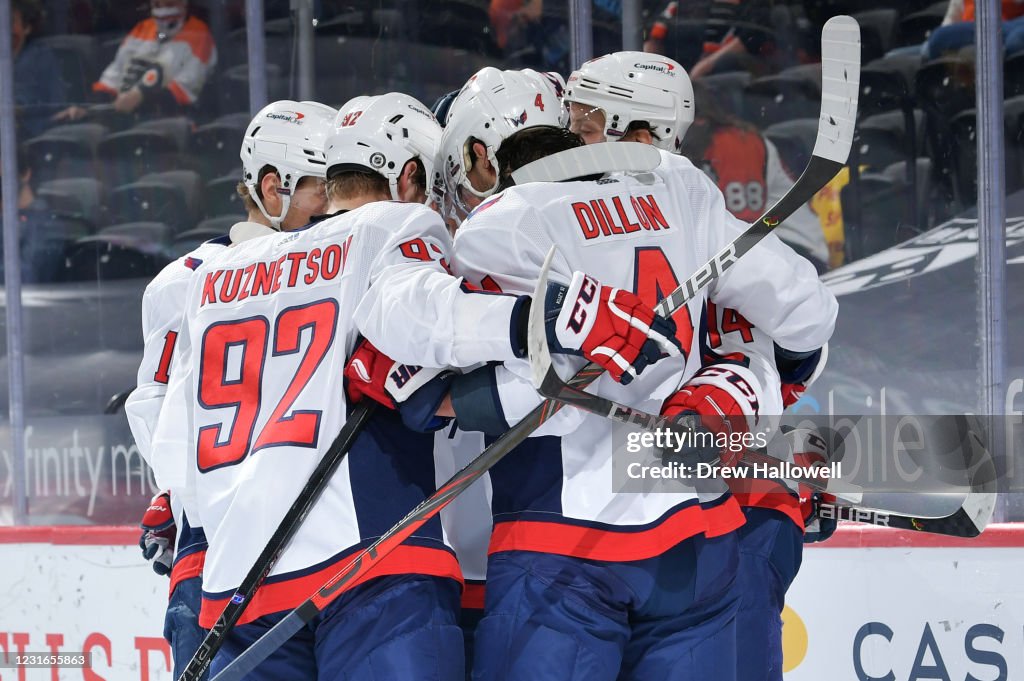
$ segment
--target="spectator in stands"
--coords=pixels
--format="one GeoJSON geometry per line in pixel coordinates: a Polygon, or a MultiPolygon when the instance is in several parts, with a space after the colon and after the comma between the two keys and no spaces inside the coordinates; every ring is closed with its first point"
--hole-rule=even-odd
{"type": "Polygon", "coordinates": [[[651,26],[643,51],[661,54],[677,59],[687,70],[692,79],[698,79],[716,71],[739,70],[763,71],[778,54],[776,47],[779,42],[774,36],[776,23],[788,23],[788,14],[781,3],[773,0],[707,0],[683,3],[671,0],[651,26]]]}
{"type": "MultiPolygon", "coordinates": [[[[36,195],[30,160],[19,145],[17,156],[19,173],[16,199],[18,212],[21,276],[22,283],[47,283],[58,281],[62,270],[65,247],[70,240],[80,235],[83,230],[81,224],[74,220],[59,214],[41,198],[36,195]]],[[[4,271],[3,264],[0,258],[0,272],[4,271]]],[[[0,198],[0,210],[2,210],[2,198],[0,198]]]]}
{"type": "MultiPolygon", "coordinates": [[[[924,53],[926,59],[933,59],[949,52],[955,52],[974,43],[975,31],[975,0],[950,0],[942,25],[933,32],[925,44],[924,53]]],[[[1003,33],[1005,54],[1010,55],[1024,50],[1024,0],[1002,0],[1003,33]]]]}
{"type": "MultiPolygon", "coordinates": [[[[786,193],[794,181],[784,166],[775,146],[754,127],[727,112],[708,88],[694,80],[695,119],[686,132],[681,153],[710,176],[723,193],[727,209],[738,218],[747,223],[757,220],[765,210],[786,193]]],[[[803,206],[777,228],[778,236],[792,248],[812,262],[820,273],[828,269],[829,249],[819,220],[809,207],[803,206]]]]}
{"type": "Polygon", "coordinates": [[[563,18],[544,15],[543,0],[490,0],[489,15],[495,42],[507,57],[514,57],[525,66],[529,66],[544,70],[567,71],[569,42],[567,26],[563,18]]]}
{"type": "MultiPolygon", "coordinates": [[[[150,0],[151,16],[136,25],[121,44],[113,62],[107,66],[93,88],[98,95],[111,101],[115,111],[125,114],[154,112],[164,114],[180,113],[195,102],[216,64],[217,54],[212,34],[206,24],[194,16],[189,16],[187,0],[150,0]]],[[[73,106],[57,115],[60,120],[75,120],[87,114],[83,107],[73,106]]]]}
{"type": "Polygon", "coordinates": [[[14,86],[17,132],[20,139],[25,139],[39,135],[52,124],[51,117],[67,105],[66,86],[62,78],[57,58],[51,50],[37,40],[44,17],[43,10],[39,0],[12,0],[11,9],[12,31],[12,49],[14,61],[14,86]]]}

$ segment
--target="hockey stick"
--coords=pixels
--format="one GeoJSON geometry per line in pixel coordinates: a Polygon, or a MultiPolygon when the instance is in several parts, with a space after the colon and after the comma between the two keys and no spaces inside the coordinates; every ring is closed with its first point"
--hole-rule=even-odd
{"type": "MultiPolygon", "coordinates": [[[[692,431],[700,423],[695,415],[680,420],[672,420],[645,412],[597,395],[563,381],[554,368],[548,346],[542,311],[537,312],[531,307],[528,326],[529,359],[534,386],[543,397],[625,424],[634,425],[647,430],[692,431]]],[[[995,469],[992,457],[973,430],[967,430],[965,434],[964,470],[967,474],[969,491],[961,505],[953,514],[937,516],[909,516],[873,508],[860,507],[858,511],[868,514],[877,512],[884,515],[888,526],[965,537],[977,536],[987,525],[993,514],[995,502],[995,469]]],[[[814,479],[794,480],[818,491],[834,495],[857,506],[863,501],[863,488],[833,478],[825,485],[814,479]]],[[[556,251],[553,245],[546,258],[534,292],[535,298],[546,290],[548,276],[556,251]]],[[[782,460],[749,449],[742,457],[743,463],[776,465],[782,460]]]]}
{"type": "MultiPolygon", "coordinates": [[[[859,86],[860,38],[856,20],[840,15],[826,22],[822,35],[823,71],[822,112],[819,121],[818,137],[811,161],[789,192],[754,225],[701,269],[659,306],[661,313],[674,303],[676,309],[712,280],[830,181],[846,161],[852,140],[859,86]]],[[[340,595],[348,585],[363,577],[386,556],[472,484],[560,409],[559,403],[547,400],[533,410],[442,486],[337,573],[305,602],[290,613],[221,671],[213,681],[239,681],[282,645],[340,595]]],[[[603,373],[602,368],[591,364],[580,370],[572,379],[574,385],[587,385],[603,373]]]]}
{"type": "Polygon", "coordinates": [[[123,408],[129,396],[136,389],[134,387],[115,394],[109,399],[104,408],[103,413],[108,415],[115,414],[123,408]]]}
{"type": "Polygon", "coordinates": [[[376,403],[365,399],[351,414],[335,439],[316,467],[262,551],[187,665],[177,681],[198,681],[208,668],[214,656],[246,608],[259,587],[271,571],[292,538],[318,500],[321,494],[367,422],[376,409],[376,403]]]}
{"type": "Polygon", "coordinates": [[[661,162],[660,152],[654,146],[636,142],[604,142],[565,150],[542,158],[525,165],[510,174],[515,185],[533,182],[551,182],[614,172],[642,172],[655,170],[661,162]]]}

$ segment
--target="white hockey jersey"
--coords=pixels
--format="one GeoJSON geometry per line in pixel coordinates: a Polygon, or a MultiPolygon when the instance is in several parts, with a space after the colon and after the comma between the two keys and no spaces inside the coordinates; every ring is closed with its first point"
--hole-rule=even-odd
{"type": "MultiPolygon", "coordinates": [[[[664,154],[662,168],[641,178],[625,176],[590,182],[527,185],[512,188],[479,207],[458,232],[454,246],[453,270],[478,284],[485,279],[505,293],[530,293],[550,245],[559,247],[551,279],[568,282],[574,270],[586,271],[604,284],[632,290],[653,305],[747,228],[725,209],[722,195],[711,180],[684,158],[664,154]]],[[[612,476],[612,422],[565,408],[530,439],[492,470],[494,527],[490,551],[525,550],[557,553],[599,560],[638,560],[656,555],[698,532],[713,536],[735,529],[743,521],[735,501],[720,492],[699,497],[694,492],[615,494],[612,476]]],[[[835,299],[819,281],[813,267],[771,235],[674,316],[686,360],[662,360],[626,387],[604,376],[590,386],[594,392],[656,414],[665,398],[702,368],[705,296],[740,313],[786,347],[798,351],[820,348],[832,333],[837,307],[835,299]]],[[[770,359],[753,351],[746,366],[731,364],[716,377],[701,375],[696,380],[713,381],[749,404],[751,417],[782,413],[778,376],[770,359]]],[[[540,402],[528,381],[529,367],[522,359],[494,369],[494,386],[505,422],[514,424],[540,402]]],[[[555,356],[560,375],[569,376],[582,363],[555,356]]]]}
{"type": "MultiPolygon", "coordinates": [[[[166,266],[146,287],[142,300],[143,354],[137,376],[137,386],[124,405],[130,428],[140,453],[145,460],[152,464],[152,437],[165,397],[173,354],[182,321],[185,299],[192,276],[196,268],[207,258],[222,250],[230,244],[230,239],[226,236],[203,243],[196,249],[166,266]]],[[[196,518],[190,518],[184,513],[183,500],[177,495],[171,494],[171,507],[177,530],[174,561],[171,573],[170,593],[180,582],[201,575],[207,544],[204,532],[196,518]]]]}
{"type": "Polygon", "coordinates": [[[229,245],[230,239],[226,236],[202,244],[195,250],[167,265],[146,287],[142,300],[143,354],[137,375],[137,386],[125,403],[125,409],[131,430],[140,453],[147,462],[152,462],[151,440],[166,393],[172,357],[183,316],[185,300],[193,273],[203,261],[229,245]]]}
{"type": "MultiPolygon", "coordinates": [[[[465,582],[462,602],[464,607],[483,609],[483,585],[486,575],[488,547],[492,526],[490,509],[491,489],[489,476],[485,474],[441,511],[441,520],[444,532],[445,541],[455,550],[465,582]]],[[[435,433],[434,449],[436,484],[440,487],[481,453],[485,447],[485,438],[482,432],[467,432],[457,428],[457,424],[453,423],[435,433]]]]}
{"type": "MultiPolygon", "coordinates": [[[[396,320],[405,331],[401,341],[435,344],[438,363],[512,357],[508,329],[516,298],[467,294],[443,268],[451,242],[440,216],[422,206],[380,201],[330,218],[303,230],[254,240],[221,252],[198,268],[185,304],[186,315],[172,369],[167,405],[162,413],[153,445],[156,467],[171,486],[193,499],[210,543],[204,574],[204,602],[200,623],[210,627],[264,546],[346,419],[347,407],[342,378],[346,360],[357,339],[354,314],[362,305],[396,320]],[[488,335],[493,344],[451,332],[480,317],[505,330],[488,335]],[[385,291],[396,294],[385,310],[373,299],[385,291]],[[182,467],[174,451],[185,451],[188,464],[182,467]],[[425,288],[433,293],[425,306],[420,292],[425,288]]],[[[405,430],[396,414],[381,408],[371,420],[246,611],[243,621],[298,606],[358,550],[368,545],[435,489],[434,436],[405,430]]],[[[460,578],[457,562],[442,540],[441,521],[434,519],[386,559],[371,575],[414,573],[460,578]]]]}

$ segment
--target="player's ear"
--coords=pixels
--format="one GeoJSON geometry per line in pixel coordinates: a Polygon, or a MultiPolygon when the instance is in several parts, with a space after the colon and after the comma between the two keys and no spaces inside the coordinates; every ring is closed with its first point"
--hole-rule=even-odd
{"type": "Polygon", "coordinates": [[[490,169],[491,165],[487,155],[487,150],[484,144],[480,142],[474,142],[472,145],[472,149],[474,157],[474,161],[473,165],[475,166],[479,163],[481,168],[490,169]]]}
{"type": "Polygon", "coordinates": [[[408,161],[403,168],[398,180],[398,189],[399,199],[403,201],[420,203],[424,202],[426,198],[426,194],[416,181],[417,177],[418,169],[415,159],[408,161]]]}
{"type": "Polygon", "coordinates": [[[263,204],[267,211],[270,215],[280,216],[282,204],[278,191],[280,184],[280,178],[276,172],[267,172],[260,182],[260,187],[263,204]]]}

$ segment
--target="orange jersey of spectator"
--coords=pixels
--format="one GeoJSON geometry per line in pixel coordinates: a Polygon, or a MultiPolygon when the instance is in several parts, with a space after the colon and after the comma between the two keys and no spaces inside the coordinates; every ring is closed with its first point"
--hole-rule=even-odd
{"type": "MultiPolygon", "coordinates": [[[[1002,0],[1002,16],[1003,20],[1009,20],[1024,15],[1024,3],[1020,0],[1002,0]]],[[[975,21],[976,13],[975,0],[964,0],[964,8],[962,18],[963,21],[975,21]]]]}
{"type": "Polygon", "coordinates": [[[109,64],[93,87],[95,91],[109,93],[114,96],[133,87],[163,87],[169,91],[179,105],[189,105],[195,101],[216,64],[217,55],[213,37],[205,23],[194,17],[188,17],[180,31],[164,42],[159,39],[157,23],[152,17],[138,23],[126,37],[119,48],[114,60],[109,64]]]}

